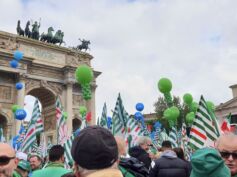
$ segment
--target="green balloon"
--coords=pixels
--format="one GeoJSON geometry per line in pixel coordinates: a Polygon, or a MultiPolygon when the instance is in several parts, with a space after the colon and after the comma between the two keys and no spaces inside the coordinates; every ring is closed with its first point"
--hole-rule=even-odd
{"type": "Polygon", "coordinates": [[[195,117],[195,113],[193,112],[191,112],[186,115],[186,120],[188,124],[192,124],[195,117]]]}
{"type": "Polygon", "coordinates": [[[83,116],[86,114],[87,110],[88,109],[84,106],[80,106],[79,109],[79,113],[83,116]]]}
{"type": "Polygon", "coordinates": [[[13,113],[15,113],[18,109],[22,108],[18,105],[13,105],[11,108],[13,113]]]}
{"type": "Polygon", "coordinates": [[[178,108],[174,106],[170,108],[167,108],[164,112],[164,114],[163,114],[166,119],[170,121],[176,122],[178,117],[180,114],[180,112],[178,108]]]}
{"type": "Polygon", "coordinates": [[[75,75],[76,79],[78,82],[78,83],[83,85],[91,82],[93,78],[93,74],[92,70],[89,66],[85,65],[81,65],[83,66],[79,66],[76,70],[75,75]]]}
{"type": "Polygon", "coordinates": [[[197,102],[192,102],[191,107],[190,106],[191,111],[195,113],[197,111],[198,107],[199,106],[197,102]]]}
{"type": "Polygon", "coordinates": [[[208,110],[214,112],[215,108],[215,107],[214,103],[210,101],[206,101],[206,103],[208,110]]]}
{"type": "Polygon", "coordinates": [[[175,106],[172,106],[170,109],[172,113],[172,120],[175,121],[176,121],[180,114],[180,113],[179,109],[175,106]]]}
{"type": "Polygon", "coordinates": [[[161,93],[166,93],[170,92],[172,88],[172,84],[170,80],[167,78],[161,78],[158,82],[158,88],[161,93]]]}
{"type": "Polygon", "coordinates": [[[170,108],[168,108],[164,111],[163,115],[165,118],[169,120],[172,119],[172,110],[171,112],[170,108]]]}
{"type": "Polygon", "coordinates": [[[187,105],[190,105],[192,103],[193,99],[192,95],[188,93],[186,93],[185,95],[184,93],[183,100],[187,105]]]}
{"type": "Polygon", "coordinates": [[[68,113],[67,112],[63,112],[63,115],[66,120],[68,117],[68,113]]]}

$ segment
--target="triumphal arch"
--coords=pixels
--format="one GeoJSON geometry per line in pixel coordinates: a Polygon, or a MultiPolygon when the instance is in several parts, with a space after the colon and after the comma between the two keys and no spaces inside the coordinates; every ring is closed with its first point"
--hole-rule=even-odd
{"type": "Polygon", "coordinates": [[[88,102],[83,99],[80,85],[75,81],[74,73],[77,67],[84,64],[91,66],[91,61],[93,58],[89,53],[78,51],[52,44],[46,43],[36,40],[5,32],[0,31],[0,123],[3,127],[5,137],[9,139],[17,133],[20,127],[20,121],[15,120],[11,108],[14,103],[24,107],[24,97],[27,95],[31,95],[39,99],[42,105],[42,116],[44,123],[44,129],[46,136],[56,139],[56,131],[55,102],[57,97],[59,97],[65,110],[68,114],[67,123],[70,132],[78,127],[80,123],[79,106],[86,106],[88,111],[92,111],[92,124],[95,123],[95,101],[96,79],[100,72],[93,70],[94,75],[94,79],[91,84],[92,92],[92,98],[88,102]],[[16,69],[10,67],[9,63],[13,57],[13,52],[18,49],[24,53],[24,58],[19,62],[20,66],[16,69]],[[20,90],[16,90],[15,85],[17,82],[22,82],[25,86],[20,90]]]}

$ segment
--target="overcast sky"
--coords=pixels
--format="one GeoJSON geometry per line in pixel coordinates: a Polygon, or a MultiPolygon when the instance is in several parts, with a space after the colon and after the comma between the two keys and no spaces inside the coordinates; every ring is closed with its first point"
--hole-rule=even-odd
{"type": "Polygon", "coordinates": [[[46,32],[49,26],[64,31],[66,44],[73,47],[78,44],[78,38],[84,38],[91,41],[89,53],[94,56],[92,63],[93,69],[103,73],[97,78],[96,105],[97,116],[101,115],[103,103],[107,102],[108,113],[111,117],[110,109],[114,109],[117,96],[120,91],[126,110],[131,114],[135,112],[135,103],[142,102],[145,106],[144,113],[154,112],[154,103],[160,95],[157,88],[157,81],[163,77],[170,78],[173,84],[172,94],[180,96],[188,92],[194,96],[196,102],[202,93],[205,99],[213,101],[217,105],[232,98],[232,94],[229,86],[237,83],[237,12],[237,0],[135,0],[0,0],[0,30],[15,33],[17,19],[21,20],[24,28],[27,20],[41,20],[40,32],[46,32]]]}

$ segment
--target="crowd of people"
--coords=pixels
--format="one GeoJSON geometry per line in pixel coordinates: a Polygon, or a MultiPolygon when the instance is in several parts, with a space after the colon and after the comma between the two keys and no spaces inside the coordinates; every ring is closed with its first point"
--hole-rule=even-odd
{"type": "Polygon", "coordinates": [[[60,145],[55,145],[49,150],[47,160],[45,160],[38,154],[26,154],[21,152],[17,152],[9,145],[5,143],[0,143],[0,177],[87,177],[155,177],[237,177],[237,135],[231,134],[222,135],[215,143],[215,148],[209,148],[205,147],[194,152],[191,157],[191,161],[186,161],[182,148],[172,148],[170,141],[163,141],[162,146],[156,154],[150,150],[153,146],[150,137],[139,137],[136,146],[127,149],[125,140],[121,137],[114,137],[110,131],[98,126],[89,126],[81,131],[78,136],[74,139],[71,150],[71,153],[74,163],[69,169],[65,168],[64,148],[60,145]]]}

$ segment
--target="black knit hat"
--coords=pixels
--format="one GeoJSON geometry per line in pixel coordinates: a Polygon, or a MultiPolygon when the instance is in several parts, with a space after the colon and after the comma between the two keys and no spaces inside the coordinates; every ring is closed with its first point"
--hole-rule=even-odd
{"type": "Polygon", "coordinates": [[[72,156],[75,162],[80,166],[87,169],[101,169],[109,167],[118,159],[118,149],[117,144],[114,137],[109,130],[106,129],[98,126],[89,126],[81,131],[78,136],[74,139],[72,146],[71,151],[72,156]]]}

